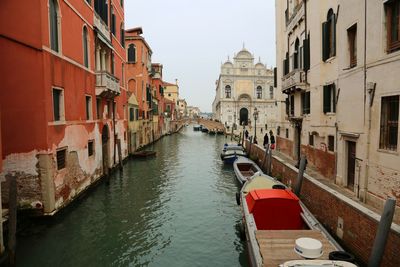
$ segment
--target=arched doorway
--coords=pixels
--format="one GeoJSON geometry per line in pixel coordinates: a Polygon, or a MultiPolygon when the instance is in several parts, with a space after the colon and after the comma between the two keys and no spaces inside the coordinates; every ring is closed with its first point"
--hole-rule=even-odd
{"type": "Polygon", "coordinates": [[[109,151],[108,147],[109,135],[109,130],[107,125],[104,125],[102,131],[102,159],[103,173],[104,175],[108,175],[109,173],[109,163],[108,165],[109,159],[109,151]]]}
{"type": "Polygon", "coordinates": [[[245,126],[246,125],[248,124],[248,112],[247,108],[241,108],[240,111],[240,125],[243,125],[243,122],[245,126]]]}

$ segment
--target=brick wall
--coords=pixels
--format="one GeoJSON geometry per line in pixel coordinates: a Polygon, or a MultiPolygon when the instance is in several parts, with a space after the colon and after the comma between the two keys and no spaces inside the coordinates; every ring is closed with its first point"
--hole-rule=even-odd
{"type": "MultiPolygon", "coordinates": [[[[347,203],[344,199],[335,195],[314,183],[309,179],[305,178],[303,182],[301,193],[301,198],[304,203],[314,215],[326,228],[347,250],[353,254],[364,264],[368,261],[378,226],[378,222],[360,210],[347,203]],[[339,217],[343,219],[343,234],[341,239],[336,235],[339,217]]],[[[391,229],[389,236],[381,266],[400,266],[400,238],[400,234],[391,229]]],[[[273,157],[272,166],[272,175],[276,177],[280,177],[285,184],[290,185],[295,184],[297,176],[297,172],[277,159],[273,157]]],[[[256,146],[252,146],[251,155],[264,155],[263,148],[256,146]]]]}
{"type": "Polygon", "coordinates": [[[301,145],[301,154],[305,154],[307,157],[308,163],[314,166],[318,171],[320,173],[325,177],[333,181],[335,180],[336,172],[335,167],[336,157],[335,153],[321,150],[307,145],[301,145]]]}
{"type": "Polygon", "coordinates": [[[276,149],[281,152],[291,157],[293,157],[293,141],[292,141],[288,139],[277,136],[276,139],[276,144],[277,148],[276,149]]]}

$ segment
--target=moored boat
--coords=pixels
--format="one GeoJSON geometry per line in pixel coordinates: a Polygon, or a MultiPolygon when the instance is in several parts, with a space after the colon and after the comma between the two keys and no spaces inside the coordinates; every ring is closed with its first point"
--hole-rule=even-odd
{"type": "Polygon", "coordinates": [[[243,216],[243,222],[251,266],[279,266],[287,261],[308,259],[319,260],[328,260],[329,253],[339,251],[344,255],[348,256],[349,261],[355,259],[350,254],[346,254],[340,246],[322,226],[301,202],[298,197],[281,183],[270,176],[264,175],[255,175],[245,183],[240,192],[238,202],[240,202],[243,216]]]}
{"type": "Polygon", "coordinates": [[[233,164],[234,171],[238,181],[241,183],[239,184],[244,184],[249,178],[253,176],[257,173],[261,175],[263,172],[255,162],[245,157],[238,157],[233,164]]]}
{"type": "Polygon", "coordinates": [[[246,157],[247,155],[243,148],[241,147],[239,148],[228,148],[223,150],[221,154],[221,159],[225,162],[223,163],[231,164],[239,157],[246,157]]]}
{"type": "Polygon", "coordinates": [[[145,158],[153,156],[156,156],[156,151],[144,150],[143,151],[139,151],[132,153],[132,157],[137,158],[145,158]]]}

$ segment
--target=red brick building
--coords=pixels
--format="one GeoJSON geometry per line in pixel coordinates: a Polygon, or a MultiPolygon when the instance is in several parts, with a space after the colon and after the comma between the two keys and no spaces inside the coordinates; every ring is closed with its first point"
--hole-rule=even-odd
{"type": "Polygon", "coordinates": [[[104,174],[120,160],[116,149],[117,143],[121,143],[122,157],[127,156],[126,133],[126,90],[124,86],[124,66],[126,59],[124,44],[124,12],[123,1],[109,0],[70,0],[22,1],[2,0],[0,4],[0,52],[3,87],[0,91],[2,151],[3,169],[2,175],[6,180],[17,179],[19,203],[21,208],[35,208],[46,214],[52,214],[68,203],[104,174]],[[10,23],[17,18],[19,23],[10,23]]]}

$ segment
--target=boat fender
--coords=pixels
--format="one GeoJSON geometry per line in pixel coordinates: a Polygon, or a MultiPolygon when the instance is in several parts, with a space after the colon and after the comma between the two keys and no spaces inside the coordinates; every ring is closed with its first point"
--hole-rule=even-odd
{"type": "Polygon", "coordinates": [[[355,257],[351,254],[347,252],[343,251],[334,251],[329,253],[329,260],[333,260],[342,261],[353,263],[355,262],[355,257]]]}
{"type": "Polygon", "coordinates": [[[236,192],[236,202],[239,207],[240,205],[240,192],[236,192]]]}

